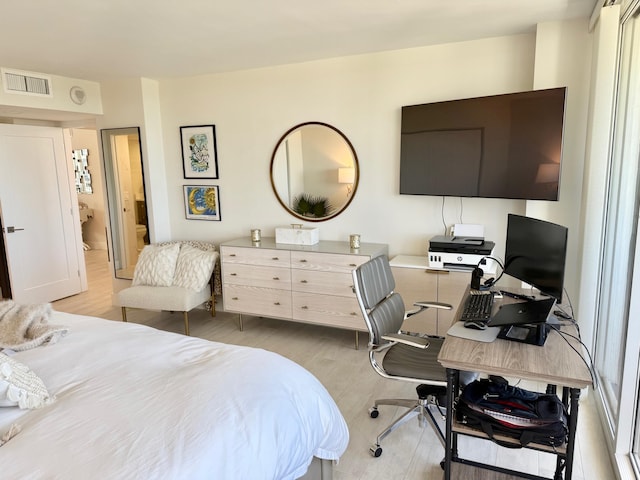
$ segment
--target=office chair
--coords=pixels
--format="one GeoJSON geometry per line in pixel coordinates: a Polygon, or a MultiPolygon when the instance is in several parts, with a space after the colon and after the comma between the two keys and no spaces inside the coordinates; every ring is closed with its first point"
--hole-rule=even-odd
{"type": "MultiPolygon", "coordinates": [[[[407,312],[400,294],[394,292],[395,284],[388,258],[383,255],[370,260],[353,270],[354,291],[367,326],[370,337],[368,347],[370,362],[375,371],[382,377],[420,383],[416,388],[418,399],[377,399],[369,412],[371,418],[377,418],[379,405],[390,405],[407,407],[408,411],[398,418],[379,434],[374,445],[370,446],[370,452],[375,458],[382,454],[381,442],[386,436],[398,427],[417,415],[421,426],[428,422],[435,431],[444,448],[445,436],[432,411],[435,407],[442,416],[445,407],[439,405],[446,396],[446,370],[438,363],[437,358],[444,339],[440,337],[422,335],[415,333],[401,332],[401,326],[405,319],[428,308],[452,309],[451,305],[438,302],[418,302],[414,304],[418,309],[407,312]]],[[[461,374],[461,384],[467,384],[475,374],[461,374]]]]}

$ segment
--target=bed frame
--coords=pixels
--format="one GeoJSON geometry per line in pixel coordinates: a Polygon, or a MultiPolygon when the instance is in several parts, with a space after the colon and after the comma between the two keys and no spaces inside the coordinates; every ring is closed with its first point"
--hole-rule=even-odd
{"type": "Polygon", "coordinates": [[[317,457],[314,457],[312,462],[309,467],[307,473],[298,480],[332,480],[333,476],[333,461],[331,460],[321,459],[317,457]]]}

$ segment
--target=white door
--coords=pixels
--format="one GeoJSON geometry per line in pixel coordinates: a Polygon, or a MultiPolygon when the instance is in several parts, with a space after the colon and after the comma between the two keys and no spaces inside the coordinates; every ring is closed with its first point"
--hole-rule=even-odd
{"type": "Polygon", "coordinates": [[[79,293],[82,289],[80,268],[84,269],[80,227],[77,215],[77,200],[71,179],[70,162],[66,159],[62,128],[11,125],[0,125],[0,210],[13,300],[20,303],[37,303],[48,302],[79,293]]]}

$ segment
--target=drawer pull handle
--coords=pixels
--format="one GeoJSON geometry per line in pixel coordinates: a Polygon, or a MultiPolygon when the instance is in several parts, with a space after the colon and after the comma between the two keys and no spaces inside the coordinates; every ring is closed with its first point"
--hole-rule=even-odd
{"type": "Polygon", "coordinates": [[[303,309],[307,310],[308,308],[308,306],[302,306],[301,309],[303,309]]]}
{"type": "Polygon", "coordinates": [[[230,276],[237,276],[237,273],[231,273],[230,276]]]}
{"type": "Polygon", "coordinates": [[[307,280],[301,280],[300,284],[301,283],[305,284],[308,283],[307,280]]]}
{"type": "Polygon", "coordinates": [[[273,257],[272,260],[277,261],[279,261],[279,257],[273,257]]]}
{"type": "Polygon", "coordinates": [[[236,297],[232,297],[232,300],[237,300],[240,298],[236,297]]]}
{"type": "Polygon", "coordinates": [[[278,277],[273,277],[273,280],[280,280],[280,278],[278,277]]]}
{"type": "Polygon", "coordinates": [[[357,264],[352,263],[348,265],[351,267],[355,267],[353,268],[357,267],[357,264]]]}
{"type": "Polygon", "coordinates": [[[358,314],[355,312],[351,312],[352,317],[353,316],[357,316],[358,314]]]}
{"type": "Polygon", "coordinates": [[[232,257],[236,257],[236,254],[231,254],[228,256],[232,257]]]}
{"type": "Polygon", "coordinates": [[[279,306],[281,305],[280,302],[274,302],[274,305],[279,306]]]}
{"type": "Polygon", "coordinates": [[[300,263],[305,263],[308,261],[306,259],[302,259],[301,258],[300,263]]]}

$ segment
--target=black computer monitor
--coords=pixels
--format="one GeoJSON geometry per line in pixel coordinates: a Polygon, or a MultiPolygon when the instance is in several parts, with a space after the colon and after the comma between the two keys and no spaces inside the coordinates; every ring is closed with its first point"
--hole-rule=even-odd
{"type": "Polygon", "coordinates": [[[508,218],[505,254],[504,274],[511,276],[524,282],[539,290],[543,294],[555,298],[559,304],[562,300],[568,232],[566,227],[545,221],[524,216],[509,214],[508,218]]]}

